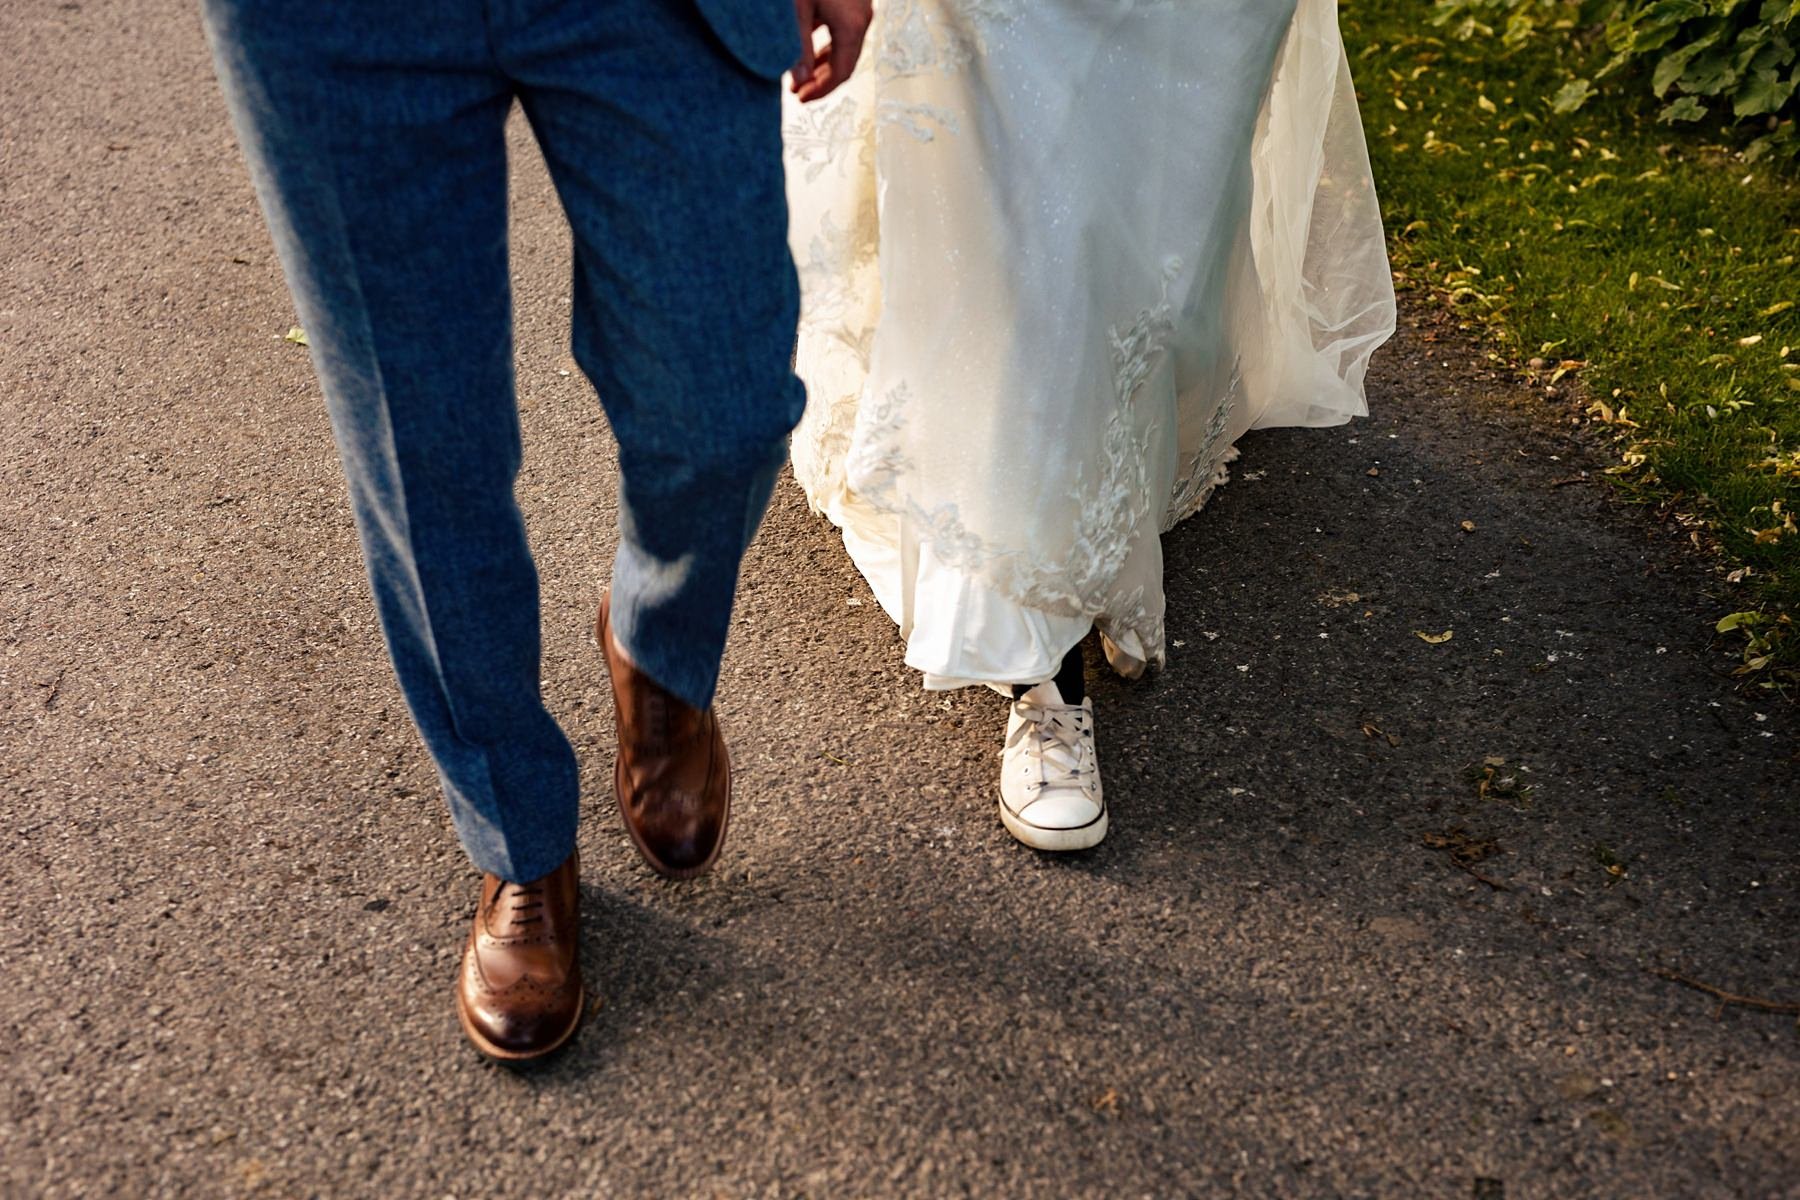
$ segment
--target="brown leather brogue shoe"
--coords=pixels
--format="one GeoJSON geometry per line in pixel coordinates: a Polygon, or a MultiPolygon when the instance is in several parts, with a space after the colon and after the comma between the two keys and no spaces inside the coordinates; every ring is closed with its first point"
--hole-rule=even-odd
{"type": "Polygon", "coordinates": [[[607,662],[613,690],[617,733],[614,792],[628,833],[649,867],[669,879],[688,879],[704,873],[714,863],[724,842],[730,807],[730,766],[728,753],[712,708],[700,710],[686,704],[634,666],[611,636],[608,595],[600,605],[595,634],[607,662]]]}
{"type": "Polygon", "coordinates": [[[582,1017],[584,993],[579,964],[579,854],[573,854],[548,876],[528,884],[514,884],[490,873],[483,876],[479,902],[463,958],[457,991],[457,1011],[465,1033],[478,1050],[492,1058],[515,1063],[541,1058],[564,1045],[576,1031],[582,1017]]]}

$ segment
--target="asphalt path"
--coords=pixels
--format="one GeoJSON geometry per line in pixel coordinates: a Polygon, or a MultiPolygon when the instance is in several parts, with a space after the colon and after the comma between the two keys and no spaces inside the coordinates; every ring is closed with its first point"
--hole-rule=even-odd
{"type": "Polygon", "coordinates": [[[1800,1197],[1800,1033],[1793,1015],[1724,1002],[1673,977],[1778,1004],[1800,1002],[1800,778],[1794,709],[1741,687],[1709,626],[1731,595],[1675,527],[1609,502],[1580,429],[1417,309],[1371,378],[1372,418],[1341,429],[1251,434],[1232,483],[1168,540],[1171,666],[1140,686],[1091,675],[1114,831],[1096,852],[1053,860],[1014,845],[993,812],[1003,706],[989,693],[925,694],[835,539],[786,481],[748,564],[721,693],[741,797],[726,855],[707,880],[668,886],[639,865],[610,807],[610,697],[586,630],[616,535],[611,441],[596,402],[567,353],[568,240],[539,159],[516,129],[515,265],[526,470],[519,489],[543,575],[546,695],[583,757],[584,965],[596,1000],[577,1045],[545,1070],[519,1075],[479,1060],[457,1031],[450,986],[476,887],[385,662],[306,352],[281,338],[294,320],[187,3],[32,2],[0,6],[0,809],[9,851],[0,857],[0,1191],[9,1196],[940,1195],[1551,1196],[1800,1197]]]}

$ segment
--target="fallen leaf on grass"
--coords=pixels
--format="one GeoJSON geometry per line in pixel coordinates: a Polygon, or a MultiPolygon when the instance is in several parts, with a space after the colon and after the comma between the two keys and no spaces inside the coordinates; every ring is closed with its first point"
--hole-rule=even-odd
{"type": "Polygon", "coordinates": [[[1553,111],[1559,114],[1572,112],[1578,109],[1597,91],[1588,80],[1578,78],[1567,83],[1558,91],[1552,101],[1553,111]]]}

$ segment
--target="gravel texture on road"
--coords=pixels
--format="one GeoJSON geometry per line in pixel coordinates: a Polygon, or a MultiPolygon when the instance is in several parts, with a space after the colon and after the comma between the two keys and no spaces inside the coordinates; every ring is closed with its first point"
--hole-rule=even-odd
{"type": "Polygon", "coordinates": [[[515,129],[517,355],[528,464],[519,486],[543,575],[546,693],[584,760],[585,967],[595,1002],[576,1046],[543,1070],[519,1075],[479,1060],[457,1030],[450,987],[476,888],[382,654],[326,422],[278,273],[188,4],[78,2],[0,8],[0,405],[0,817],[6,831],[0,1191],[9,1196],[654,1195],[1800,1196],[1800,1034],[1793,1016],[1724,1004],[1659,972],[1774,1001],[1800,1001],[1800,782],[1794,709],[1738,687],[1710,630],[1727,590],[1667,527],[1609,502],[1578,430],[1439,326],[1415,316],[1377,362],[1369,419],[1341,429],[1255,433],[1209,508],[1168,536],[1170,667],[1137,686],[1091,672],[1114,832],[1097,851],[1055,860],[1014,845],[994,814],[1003,704],[989,693],[925,694],[901,663],[896,635],[827,528],[785,482],[747,567],[720,702],[737,760],[739,808],[718,870],[693,885],[659,883],[633,855],[610,804],[610,697],[587,630],[614,541],[613,449],[597,404],[567,353],[568,239],[537,154],[515,129]]]}

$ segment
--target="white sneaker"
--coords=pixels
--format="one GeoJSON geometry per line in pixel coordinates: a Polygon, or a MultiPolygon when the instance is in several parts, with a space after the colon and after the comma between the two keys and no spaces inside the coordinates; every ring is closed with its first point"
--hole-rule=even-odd
{"type": "Polygon", "coordinates": [[[1053,680],[1036,686],[1013,702],[1002,760],[1000,815],[1008,831],[1023,844],[1045,851],[1068,851],[1094,847],[1104,838],[1109,824],[1097,765],[1091,697],[1079,705],[1066,704],[1053,680]]]}

